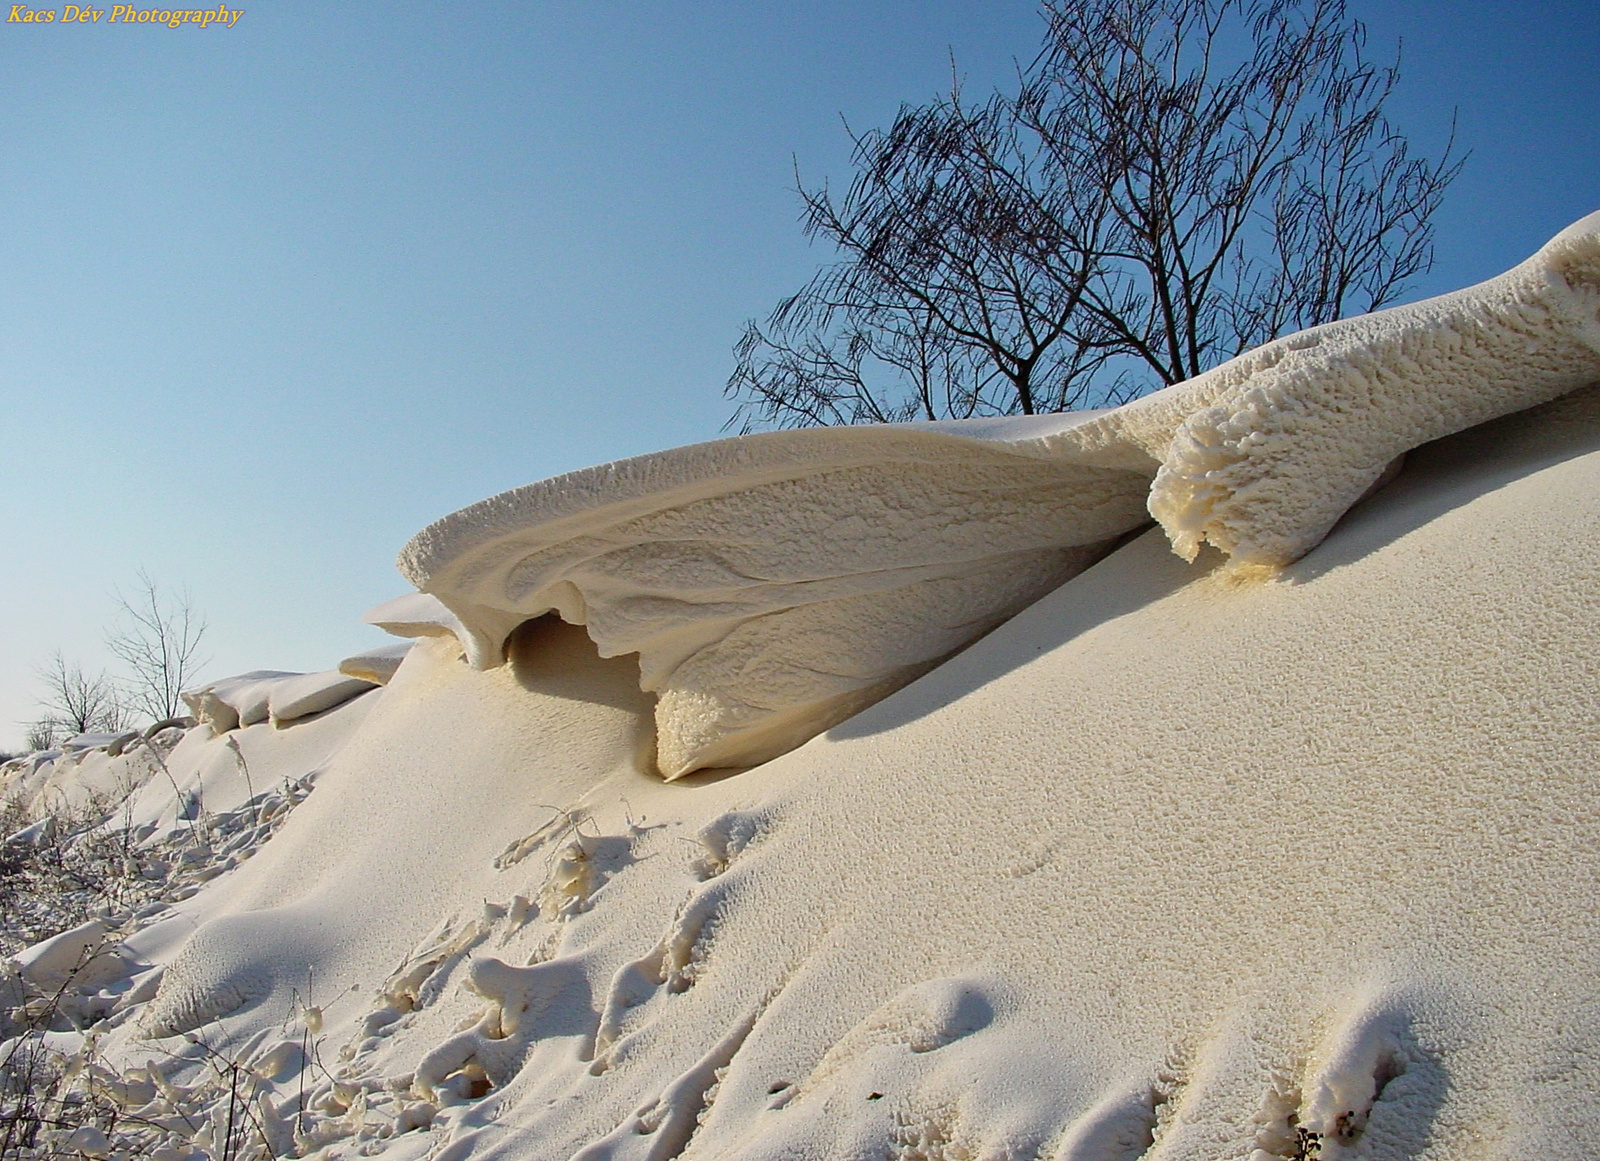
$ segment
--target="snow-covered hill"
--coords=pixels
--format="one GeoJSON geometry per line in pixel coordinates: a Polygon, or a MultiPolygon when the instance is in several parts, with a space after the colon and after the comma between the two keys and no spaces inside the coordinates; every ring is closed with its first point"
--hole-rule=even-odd
{"type": "Polygon", "coordinates": [[[1600,556],[1600,214],[1503,278],[1457,295],[1289,338],[1119,412],[1024,422],[780,434],[666,453],[510,493],[434,525],[406,549],[404,571],[423,590],[373,616],[418,641],[404,656],[346,666],[369,684],[258,676],[196,696],[209,721],[139,743],[11,764],[8,787],[34,814],[96,802],[107,823],[68,842],[127,835],[124,878],[148,885],[17,958],[9,971],[11,1084],[42,1041],[92,1098],[44,1143],[93,1155],[462,1158],[981,1158],[1130,1161],[1135,1158],[1588,1158],[1600,1109],[1600,556]]]}

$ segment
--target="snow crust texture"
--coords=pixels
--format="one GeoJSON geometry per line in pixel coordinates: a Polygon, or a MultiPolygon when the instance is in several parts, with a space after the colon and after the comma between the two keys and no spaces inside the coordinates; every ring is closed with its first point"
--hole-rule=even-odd
{"type": "Polygon", "coordinates": [[[1491,281],[1445,296],[1309,330],[1266,345],[1206,374],[1135,404],[1122,422],[1141,427],[1146,415],[1180,419],[1166,441],[1148,505],[1181,557],[1191,561],[1208,542],[1242,563],[1285,566],[1315,546],[1397,455],[1445,435],[1539,404],[1600,379],[1600,212],[1569,227],[1523,264],[1491,281]]]}
{"type": "Polygon", "coordinates": [[[620,461],[514,490],[454,513],[419,533],[400,555],[400,568],[421,592],[376,610],[367,619],[406,636],[454,632],[477,668],[502,664],[506,639],[519,624],[550,611],[586,629],[604,656],[639,654],[642,688],[657,695],[658,769],[669,779],[701,767],[751,765],[774,757],[892,692],[1092,564],[1118,539],[1154,516],[1178,555],[1192,562],[1206,543],[1228,555],[1236,569],[1279,569],[1309,552],[1404,452],[1453,432],[1539,404],[1600,379],[1600,212],[1575,223],[1520,266],[1476,288],[1281,338],[1195,378],[1113,411],[1095,414],[766,433],[620,461]]]}

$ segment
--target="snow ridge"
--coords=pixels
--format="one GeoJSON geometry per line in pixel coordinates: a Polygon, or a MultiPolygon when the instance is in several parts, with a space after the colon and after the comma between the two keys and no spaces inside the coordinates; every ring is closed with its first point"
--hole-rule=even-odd
{"type": "Polygon", "coordinates": [[[1210,543],[1241,569],[1277,569],[1303,556],[1411,448],[1600,381],[1600,212],[1574,223],[1521,265],[1474,288],[1280,338],[1197,377],[1110,412],[777,432],[727,439],[608,464],[519,488],[455,512],[418,533],[399,556],[401,573],[437,602],[426,615],[377,611],[368,618],[404,635],[454,631],[475,668],[500,666],[509,634],[525,621],[551,612],[586,629],[605,657],[638,653],[642,689],[657,694],[658,768],[669,779],[701,767],[753,765],[787,751],[918,676],[1082,570],[1153,515],[1185,561],[1210,543]]]}
{"type": "Polygon", "coordinates": [[[1311,550],[1396,457],[1419,445],[1495,418],[1541,404],[1600,378],[1600,216],[1599,212],[1566,229],[1527,261],[1493,280],[1449,295],[1292,335],[1171,390],[1194,406],[1173,432],[1148,500],[1178,554],[1191,562],[1206,541],[1243,563],[1282,567],[1311,550]]]}

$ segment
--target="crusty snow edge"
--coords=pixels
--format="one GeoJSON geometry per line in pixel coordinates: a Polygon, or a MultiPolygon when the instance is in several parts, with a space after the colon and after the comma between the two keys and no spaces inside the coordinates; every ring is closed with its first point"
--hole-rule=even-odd
{"type": "MultiPolygon", "coordinates": [[[[399,633],[455,632],[475,667],[500,665],[509,634],[524,621],[551,612],[586,628],[604,656],[639,654],[642,688],[657,693],[658,765],[668,778],[705,766],[754,764],[788,750],[913,678],[1089,565],[1116,539],[1154,516],[1185,560],[1209,542],[1242,566],[1283,566],[1312,549],[1400,454],[1423,443],[1550,399],[1600,379],[1600,212],[1580,220],[1507,274],[1459,292],[1280,338],[1197,377],[1110,412],[763,433],[647,455],[556,477],[476,503],[425,528],[401,552],[400,571],[439,605],[399,633]]],[[[409,621],[383,609],[369,621],[409,621]]]]}
{"type": "Polygon", "coordinates": [[[1285,566],[1316,546],[1395,458],[1414,447],[1507,414],[1533,407],[1600,379],[1600,212],[1569,226],[1526,261],[1496,278],[1452,294],[1308,330],[1265,345],[1202,375],[1137,402],[1101,420],[1109,441],[1132,438],[1161,459],[1148,504],[1180,556],[1192,560],[1207,541],[1242,564],[1285,566]]]}

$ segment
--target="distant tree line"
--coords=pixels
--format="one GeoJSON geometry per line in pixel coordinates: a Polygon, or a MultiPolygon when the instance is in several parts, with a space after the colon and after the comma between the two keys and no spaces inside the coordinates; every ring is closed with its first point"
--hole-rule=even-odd
{"type": "Polygon", "coordinates": [[[168,592],[141,569],[132,593],[118,593],[118,619],[106,635],[106,646],[127,668],[121,680],[102,672],[92,674],[57,651],[50,662],[36,672],[42,687],[39,716],[27,726],[26,745],[32,751],[48,749],[81,732],[121,732],[141,720],[155,722],[177,717],[182,709],[181,691],[192,684],[203,661],[198,652],[208,626],[187,592],[168,592]]]}
{"type": "Polygon", "coordinates": [[[1398,80],[1397,66],[1369,59],[1366,32],[1338,0],[1046,0],[1044,45],[1011,90],[970,102],[959,84],[928,104],[903,106],[890,128],[854,135],[855,177],[841,196],[826,185],[801,189],[805,233],[834,246],[840,257],[741,336],[727,389],[742,429],[1046,412],[1115,403],[1188,378],[1278,335],[1391,304],[1432,260],[1432,216],[1461,166],[1452,135],[1437,161],[1417,156],[1382,111],[1398,80]]]}

